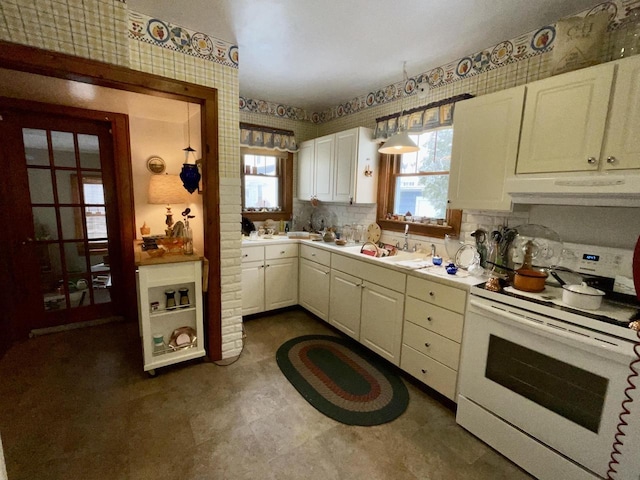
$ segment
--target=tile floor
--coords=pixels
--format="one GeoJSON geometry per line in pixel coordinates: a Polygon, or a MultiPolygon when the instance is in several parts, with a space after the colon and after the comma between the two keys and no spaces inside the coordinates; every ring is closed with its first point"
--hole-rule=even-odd
{"type": "Polygon", "coordinates": [[[373,427],[345,426],[321,414],[308,404],[282,375],[274,359],[277,346],[293,336],[316,333],[338,334],[301,310],[292,310],[245,321],[247,336],[246,347],[238,362],[224,366],[199,361],[165,368],[153,379],[142,373],[142,361],[136,324],[109,324],[38,337],[15,345],[0,361],[0,432],[4,444],[9,480],[72,479],[92,480],[229,479],[279,480],[292,479],[404,480],[469,479],[528,479],[528,475],[454,423],[454,412],[407,380],[411,400],[407,412],[391,423],[373,427]]]}

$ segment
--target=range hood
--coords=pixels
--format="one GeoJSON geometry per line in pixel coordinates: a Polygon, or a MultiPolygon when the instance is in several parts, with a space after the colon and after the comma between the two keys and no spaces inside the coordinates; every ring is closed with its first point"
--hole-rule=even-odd
{"type": "Polygon", "coordinates": [[[640,174],[636,171],[632,173],[598,173],[568,174],[564,173],[548,174],[522,174],[509,177],[505,180],[505,189],[515,204],[539,204],[640,207],[640,174]]]}

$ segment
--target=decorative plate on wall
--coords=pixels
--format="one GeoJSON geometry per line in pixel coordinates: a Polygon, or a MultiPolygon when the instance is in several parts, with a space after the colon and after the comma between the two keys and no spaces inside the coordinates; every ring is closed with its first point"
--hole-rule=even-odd
{"type": "Polygon", "coordinates": [[[151,156],[147,161],[147,168],[151,173],[156,174],[160,174],[164,172],[166,167],[165,163],[163,159],[157,156],[151,156]]]}

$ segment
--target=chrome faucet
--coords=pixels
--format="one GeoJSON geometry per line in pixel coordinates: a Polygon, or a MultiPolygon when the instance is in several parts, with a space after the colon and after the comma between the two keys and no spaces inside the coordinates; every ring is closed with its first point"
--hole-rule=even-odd
{"type": "Polygon", "coordinates": [[[407,223],[405,227],[404,239],[404,243],[402,249],[403,251],[407,251],[409,250],[408,239],[408,232],[409,226],[407,223]]]}
{"type": "Polygon", "coordinates": [[[432,243],[431,246],[431,255],[432,257],[436,256],[436,248],[435,244],[432,243]]]}

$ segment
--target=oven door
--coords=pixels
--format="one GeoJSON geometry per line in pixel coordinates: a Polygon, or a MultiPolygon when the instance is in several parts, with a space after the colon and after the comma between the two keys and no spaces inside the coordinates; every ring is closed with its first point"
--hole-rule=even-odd
{"type": "Polygon", "coordinates": [[[471,297],[465,320],[460,376],[459,394],[600,476],[606,476],[611,448],[613,442],[633,352],[631,343],[610,338],[555,320],[512,307],[503,306],[482,298],[471,297]]]}

